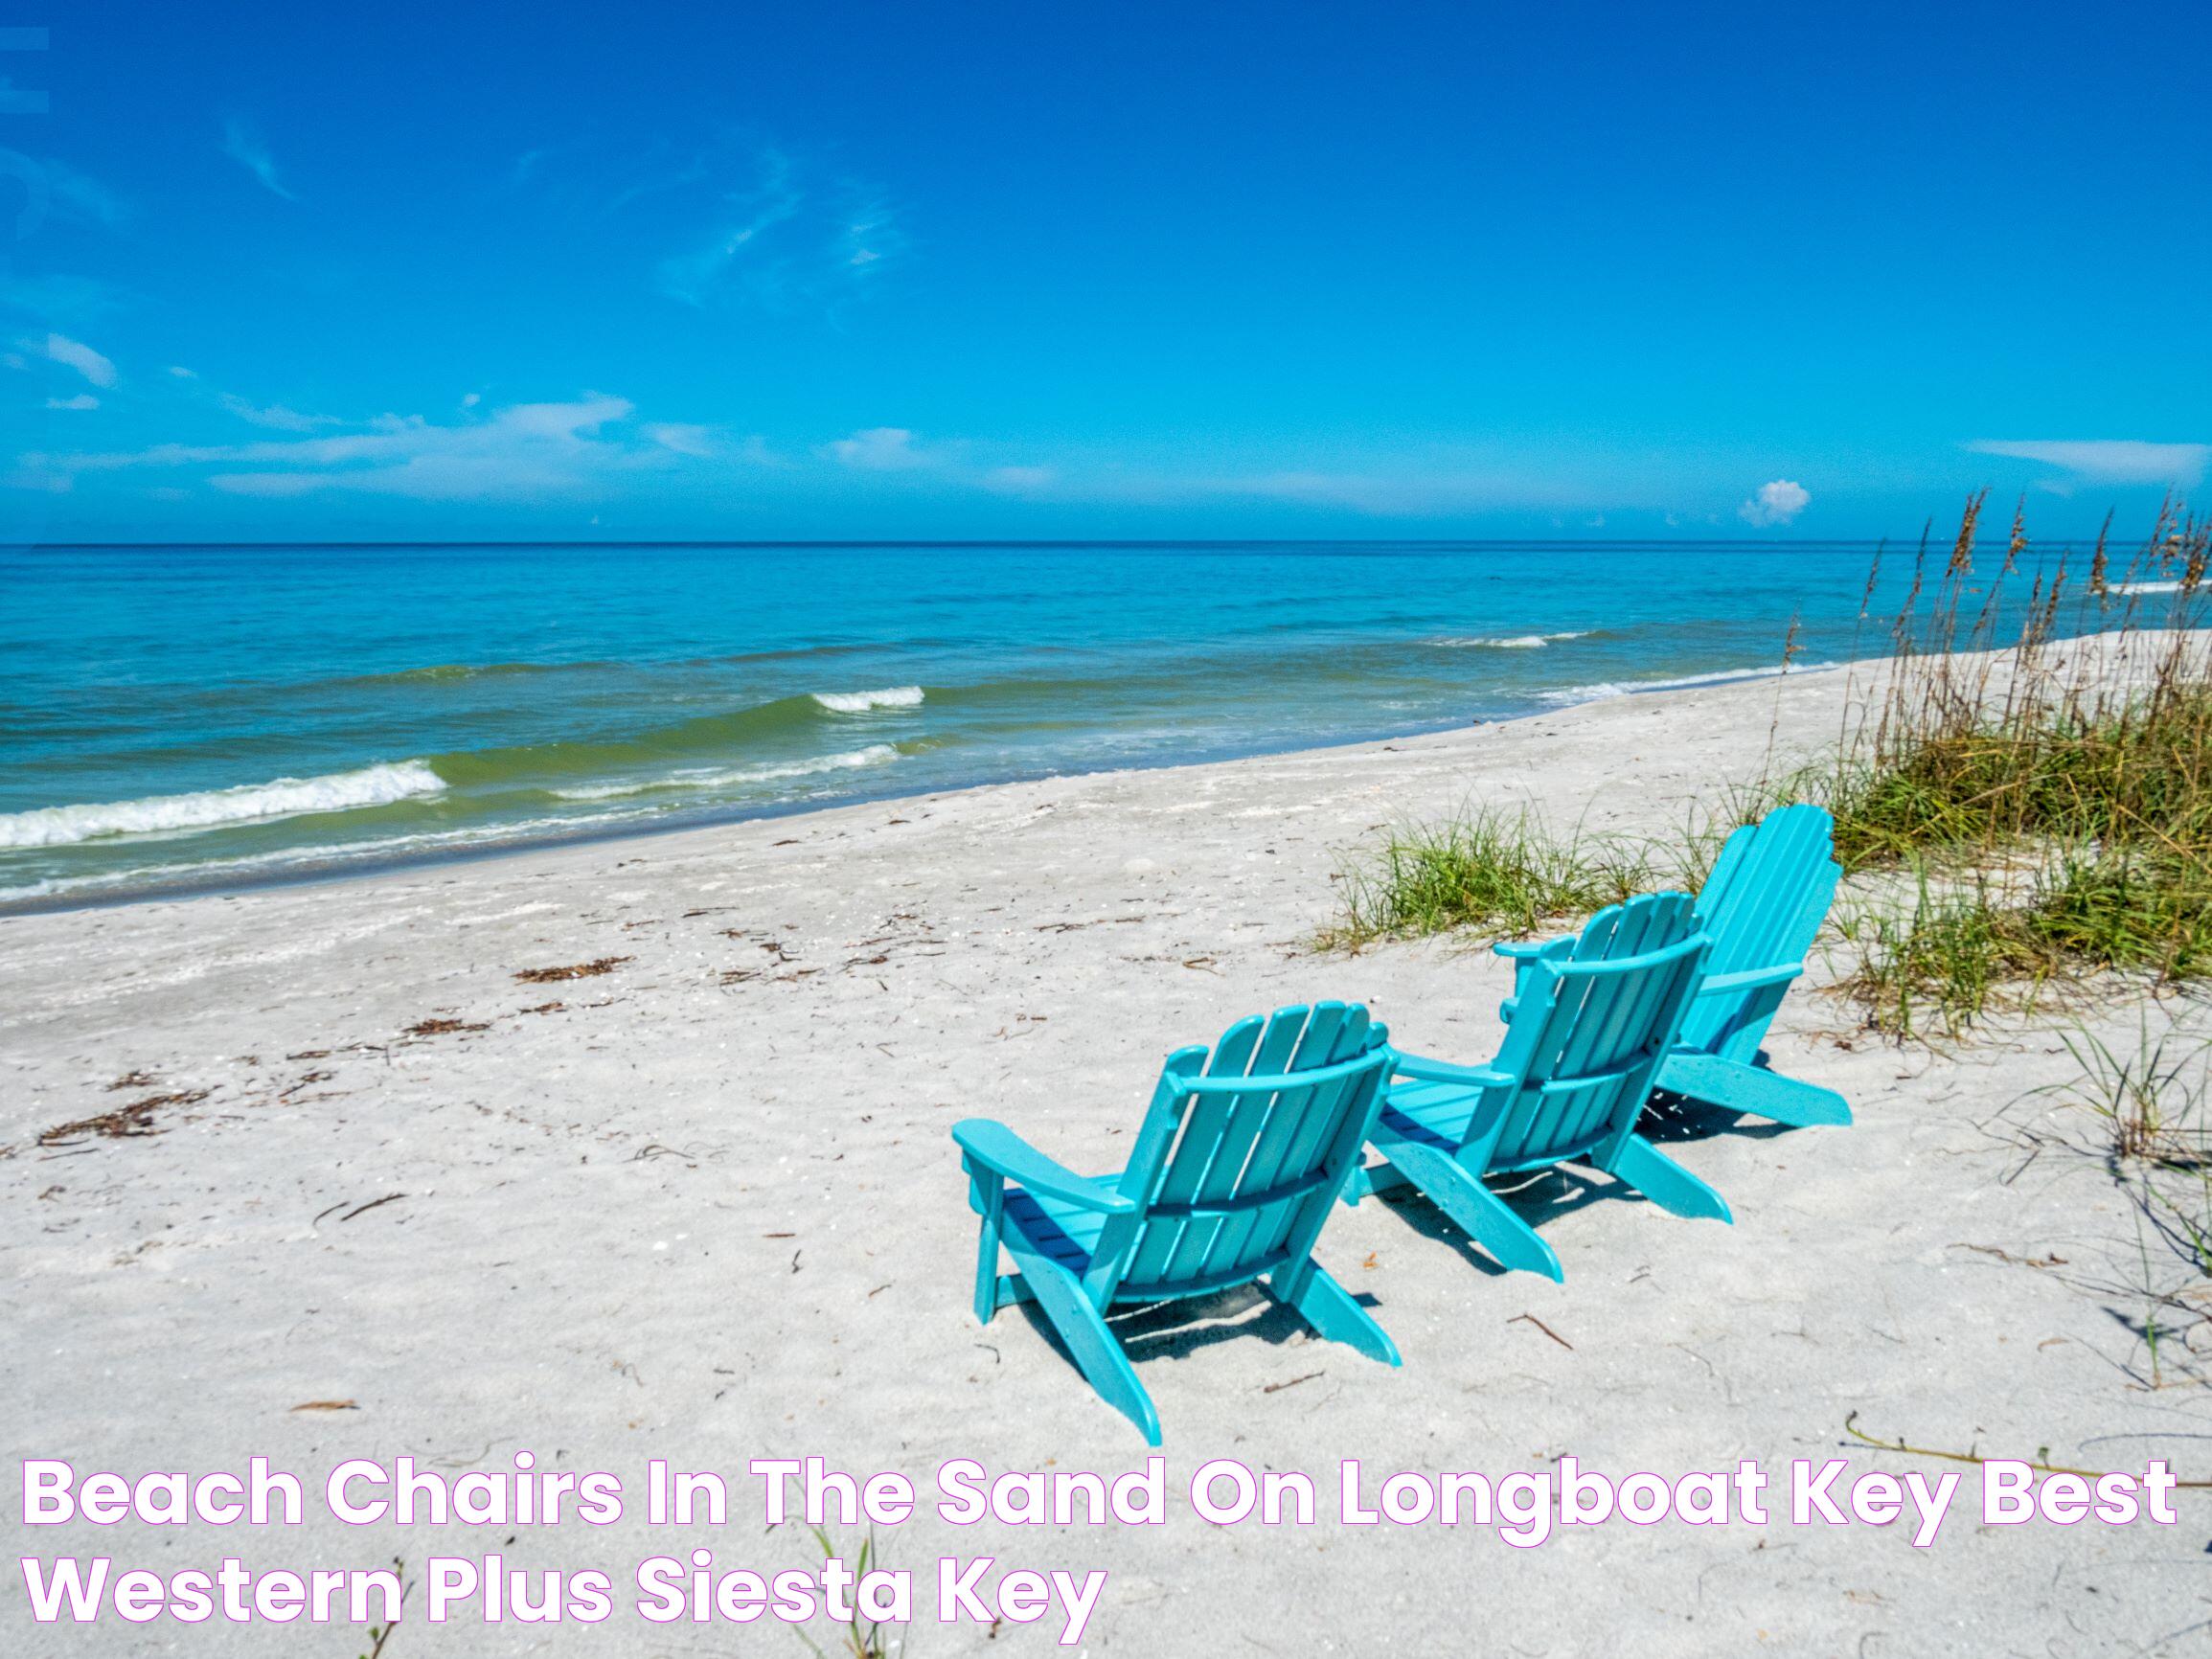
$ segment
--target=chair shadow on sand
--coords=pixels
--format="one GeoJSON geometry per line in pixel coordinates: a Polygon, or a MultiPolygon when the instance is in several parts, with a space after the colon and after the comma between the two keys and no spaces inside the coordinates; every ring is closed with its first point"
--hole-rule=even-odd
{"type": "MultiPolygon", "coordinates": [[[[1626,1183],[1596,1170],[1572,1165],[1557,1165],[1543,1170],[1486,1178],[1486,1186],[1534,1230],[1596,1204],[1619,1198],[1649,1205],[1649,1197],[1626,1183]]],[[[1636,1131],[1653,1145],[1675,1147],[1694,1145],[1730,1134],[1766,1142],[1795,1132],[1787,1125],[1660,1092],[1653,1095],[1636,1131]]],[[[1452,1248],[1464,1261],[1492,1278],[1505,1278],[1511,1271],[1481,1248],[1428,1197],[1410,1186],[1376,1195],[1407,1226],[1422,1237],[1452,1248]]]]}
{"type": "MultiPolygon", "coordinates": [[[[1297,1311],[1252,1284],[1246,1284],[1202,1296],[1134,1307],[1111,1314],[1106,1322],[1133,1364],[1188,1358],[1218,1344],[1257,1338],[1278,1348],[1311,1340],[1313,1332],[1297,1311]]],[[[1050,1321],[1032,1304],[1017,1304],[1019,1314],[1065,1360],[1076,1362],[1050,1321]]],[[[1373,1293],[1354,1292],[1352,1299],[1370,1313],[1381,1306],[1373,1293]]]]}

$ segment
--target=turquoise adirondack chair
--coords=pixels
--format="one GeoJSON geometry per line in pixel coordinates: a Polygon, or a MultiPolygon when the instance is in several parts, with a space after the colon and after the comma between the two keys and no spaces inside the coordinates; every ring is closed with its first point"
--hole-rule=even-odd
{"type": "Polygon", "coordinates": [[[1579,937],[1554,941],[1530,955],[1496,1058],[1487,1067],[1471,1068],[1402,1054],[1370,1142],[1384,1161],[1358,1171],[1346,1188],[1345,1202],[1412,1183],[1505,1265],[1564,1278],[1556,1254],[1484,1181],[1483,1176],[1545,1170],[1566,1162],[1586,1165],[1613,1176],[1676,1215],[1733,1220],[1727,1205],[1713,1189],[1633,1133],[1660,1066],[1673,1048],[1711,946],[1685,894],[1644,896],[1599,912],[1579,937]]]}
{"type": "MultiPolygon", "coordinates": [[[[1851,1124],[1853,1116],[1843,1095],[1775,1072],[1764,1065],[1761,1045],[1791,982],[1797,978],[1832,903],[1842,872],[1833,853],[1833,819],[1821,807],[1799,804],[1773,812],[1760,823],[1740,828],[1729,836],[1698,898],[1699,914],[1714,943],[1704,977],[1657,1080],[1658,1088],[1692,1100],[1800,1126],[1851,1124]]],[[[1522,979],[1542,945],[1507,944],[1497,950],[1517,960],[1522,979]]]]}
{"type": "Polygon", "coordinates": [[[1169,1056],[1124,1170],[1090,1179],[1074,1174],[995,1121],[970,1118],[953,1126],[980,1222],[975,1313],[987,1325],[1002,1304],[1035,1300],[1096,1391],[1160,1444],[1158,1416],[1106,1319],[1116,1308],[1204,1295],[1261,1280],[1320,1333],[1394,1366],[1401,1361],[1391,1338],[1311,1256],[1314,1242],[1372,1128],[1391,1057],[1385,1030],[1360,1006],[1326,1002],[1244,1019],[1229,1029],[1211,1052],[1193,1045],[1169,1056]],[[1002,1247],[1016,1270],[998,1273],[1002,1247]]]}

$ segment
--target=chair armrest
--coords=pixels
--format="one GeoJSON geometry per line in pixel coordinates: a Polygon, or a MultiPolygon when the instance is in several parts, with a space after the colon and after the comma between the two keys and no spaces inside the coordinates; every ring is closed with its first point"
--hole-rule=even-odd
{"type": "Polygon", "coordinates": [[[1791,981],[1804,971],[1805,963],[1800,962],[1767,968],[1710,976],[1702,982],[1695,994],[1700,996],[1726,994],[1791,981]]]}
{"type": "Polygon", "coordinates": [[[1478,1087],[1509,1086],[1516,1080],[1510,1076],[1491,1068],[1471,1068],[1415,1056],[1399,1055],[1394,1069],[1395,1075],[1419,1080],[1459,1083],[1478,1087]]]}
{"type": "Polygon", "coordinates": [[[1002,1177],[1018,1182],[1024,1188],[1103,1215],[1133,1215],[1140,1209],[1135,1201],[1120,1193],[1103,1192],[1094,1184],[1035,1148],[1005,1125],[987,1119],[967,1119],[955,1125],[950,1132],[967,1158],[1002,1177]]]}
{"type": "Polygon", "coordinates": [[[1538,957],[1554,942],[1540,941],[1521,941],[1517,942],[1497,942],[1493,944],[1494,954],[1517,961],[1524,961],[1538,957]]]}

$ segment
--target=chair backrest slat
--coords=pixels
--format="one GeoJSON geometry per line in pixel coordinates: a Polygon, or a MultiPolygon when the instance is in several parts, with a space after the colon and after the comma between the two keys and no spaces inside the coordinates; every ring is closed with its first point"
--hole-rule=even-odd
{"type": "MultiPolygon", "coordinates": [[[[1699,898],[1699,912],[1714,942],[1706,971],[1715,975],[1759,971],[1801,961],[1814,943],[1834,898],[1842,872],[1833,853],[1833,818],[1819,806],[1800,804],[1776,810],[1759,823],[1739,828],[1729,837],[1699,898]]],[[[1748,1019],[1768,1019],[1782,993],[1754,991],[1699,999],[1684,1020],[1681,1040],[1696,1048],[1715,1049],[1748,1019]]]]}
{"type": "Polygon", "coordinates": [[[1164,1081],[1151,1118],[1167,1122],[1164,1136],[1150,1120],[1139,1149],[1150,1153],[1144,1168],[1133,1155],[1121,1190],[1147,1206],[1113,1287],[1165,1298],[1180,1287],[1242,1283],[1278,1264],[1300,1224],[1333,1201],[1372,1115],[1386,1063],[1385,1034],[1361,1007],[1324,1003],[1286,1009],[1232,1026],[1201,1067],[1186,1062],[1181,1075],[1230,1082],[1242,1077],[1281,1080],[1372,1054],[1375,1064],[1316,1082],[1176,1095],[1164,1081]]]}
{"type": "MultiPolygon", "coordinates": [[[[1534,1167],[1585,1155],[1632,1125],[1649,1093],[1652,1077],[1678,1029],[1686,1004],[1699,977],[1709,942],[1699,930],[1692,900],[1684,894],[1643,896],[1599,913],[1567,950],[1548,952],[1535,966],[1517,1004],[1495,1068],[1514,1078],[1500,1128],[1486,1160],[1491,1168],[1534,1167]],[[1603,964],[1605,972],[1577,971],[1603,964]]],[[[1481,1113],[1469,1133],[1488,1132],[1481,1113]]]]}

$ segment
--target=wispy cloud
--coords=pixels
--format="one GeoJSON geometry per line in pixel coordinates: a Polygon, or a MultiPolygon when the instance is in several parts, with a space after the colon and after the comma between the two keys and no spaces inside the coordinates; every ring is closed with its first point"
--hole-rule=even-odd
{"type": "Polygon", "coordinates": [[[917,446],[914,434],[910,429],[888,426],[863,429],[824,445],[819,453],[847,466],[868,471],[906,471],[931,466],[937,459],[917,446]]]}
{"type": "Polygon", "coordinates": [[[752,255],[750,275],[755,282],[774,277],[782,260],[775,252],[755,247],[765,234],[798,216],[806,198],[796,185],[790,161],[780,152],[771,150],[761,156],[759,188],[724,197],[725,214],[701,245],[661,261],[656,281],[663,295],[700,307],[728,290],[741,260],[752,255]]]}
{"type": "Polygon", "coordinates": [[[718,445],[707,427],[666,423],[634,429],[634,408],[627,398],[588,393],[573,400],[509,405],[480,416],[467,410],[451,421],[387,415],[345,432],[217,444],[165,443],[133,451],[31,453],[18,458],[18,479],[37,480],[40,488],[63,488],[82,474],[132,471],[194,475],[200,485],[235,495],[293,498],[325,492],[369,493],[438,501],[520,499],[592,492],[625,474],[698,463],[706,457],[747,465],[761,458],[749,444],[718,445]]]}
{"type": "Polygon", "coordinates": [[[2212,455],[2212,444],[2126,440],[2019,441],[1980,440],[1963,445],[1970,452],[2035,462],[2058,468],[2079,482],[2124,485],[2193,485],[2201,477],[2212,455]]]}
{"type": "Polygon", "coordinates": [[[645,437],[650,442],[678,454],[698,458],[707,458],[716,452],[717,446],[714,430],[706,425],[690,423],[662,422],[649,424],[643,428],[645,437]]]}
{"type": "Polygon", "coordinates": [[[1789,480],[1775,480],[1763,485],[1738,508],[1738,515],[1747,524],[1763,528],[1786,526],[1797,517],[1811,502],[1810,492],[1799,483],[1789,480]]]}
{"type": "Polygon", "coordinates": [[[702,214],[707,227],[694,241],[664,258],[655,268],[654,285],[665,297],[701,308],[741,300],[775,309],[836,305],[865,289],[907,245],[895,213],[881,191],[855,178],[822,178],[784,149],[770,148],[734,165],[710,149],[675,170],[634,184],[616,200],[619,209],[647,196],[716,187],[702,214]],[[736,186],[719,185],[735,169],[744,176],[736,186]]]}
{"type": "Polygon", "coordinates": [[[81,412],[96,410],[101,407],[101,399],[90,394],[79,394],[68,398],[49,397],[43,405],[49,410],[81,412]]]}
{"type": "Polygon", "coordinates": [[[43,157],[32,163],[24,180],[32,193],[32,209],[47,211],[67,221],[111,231],[122,230],[130,216],[129,206],[121,195],[97,179],[54,157],[43,157]]]}
{"type": "Polygon", "coordinates": [[[51,332],[42,340],[26,340],[20,343],[24,349],[41,355],[56,363],[74,370],[95,387],[109,388],[115,385],[118,377],[115,366],[108,358],[89,346],[57,332],[51,332]]]}
{"type": "Polygon", "coordinates": [[[511,405],[479,421],[437,425],[417,418],[386,419],[371,433],[304,440],[292,444],[243,445],[239,459],[278,463],[271,470],[216,473],[207,480],[215,489],[244,495],[296,496],[332,489],[438,500],[481,499],[571,492],[585,489],[610,465],[634,452],[630,446],[604,438],[604,427],[629,419],[634,407],[625,398],[592,394],[573,402],[511,405]]]}
{"type": "Polygon", "coordinates": [[[815,447],[814,456],[855,473],[878,475],[886,486],[903,489],[919,485],[1038,501],[1170,508],[1219,502],[1253,502],[1345,511],[1376,518],[1420,519],[1503,509],[1584,510],[1609,498],[1603,484],[1509,461],[1465,454],[1439,454],[1427,465],[1376,470],[1283,468],[1236,471],[1182,471],[1170,465],[1129,466],[1113,457],[1073,456],[1041,462],[992,453],[997,446],[961,439],[926,438],[908,427],[867,427],[815,447]]]}
{"type": "Polygon", "coordinates": [[[985,488],[998,493],[1020,495],[1035,494],[1049,490],[1060,481],[1059,469],[1049,466],[1023,466],[1010,465],[991,468],[983,476],[981,482],[985,488]]]}
{"type": "Polygon", "coordinates": [[[0,271],[0,307],[25,314],[43,324],[81,327],[124,308],[129,297],[124,288],[103,280],[57,273],[28,275],[0,271]]]}
{"type": "Polygon", "coordinates": [[[260,407],[239,397],[227,393],[219,395],[218,401],[229,412],[251,424],[276,430],[303,433],[344,423],[339,417],[303,414],[281,404],[260,407]]]}
{"type": "Polygon", "coordinates": [[[847,186],[837,244],[845,267],[855,281],[870,281],[881,266],[904,253],[906,242],[894,212],[880,193],[855,184],[847,186]]]}
{"type": "MultiPolygon", "coordinates": [[[[656,146],[641,166],[641,170],[606,205],[605,212],[616,215],[637,202],[686,190],[735,170],[718,152],[720,146],[691,149],[679,160],[672,159],[671,147],[664,144],[656,146]]],[[[758,162],[763,174],[771,174],[787,165],[780,151],[771,149],[762,152],[758,162]]]]}
{"type": "Polygon", "coordinates": [[[242,166],[272,193],[288,201],[297,199],[280,179],[273,157],[265,141],[255,125],[243,115],[233,115],[224,122],[223,153],[242,166]]]}
{"type": "Polygon", "coordinates": [[[1421,518],[1506,507],[1569,508],[1587,503],[1585,491],[1567,481],[1545,477],[1512,466],[1442,460],[1431,467],[1388,471],[1288,469],[1159,482],[1150,491],[1152,498],[1246,498],[1347,510],[1377,518],[1421,518]]]}

